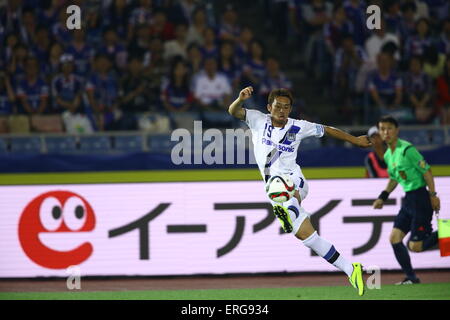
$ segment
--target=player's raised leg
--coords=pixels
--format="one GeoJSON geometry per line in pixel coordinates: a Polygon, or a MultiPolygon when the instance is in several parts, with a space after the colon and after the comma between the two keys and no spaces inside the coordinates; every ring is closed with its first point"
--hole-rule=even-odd
{"type": "Polygon", "coordinates": [[[358,295],[363,296],[365,289],[362,273],[362,265],[359,263],[351,263],[340,254],[331,243],[326,240],[319,235],[312,225],[309,218],[305,218],[300,227],[296,232],[295,236],[302,241],[305,246],[311,249],[328,262],[340,270],[346,273],[349,278],[349,280],[353,287],[358,290],[358,295]]]}

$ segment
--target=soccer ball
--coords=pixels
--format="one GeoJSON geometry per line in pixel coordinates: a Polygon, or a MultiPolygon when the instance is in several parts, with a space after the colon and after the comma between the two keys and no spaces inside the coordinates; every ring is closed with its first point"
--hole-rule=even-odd
{"type": "Polygon", "coordinates": [[[286,202],[291,199],[294,195],[295,191],[293,182],[289,176],[283,175],[279,175],[275,176],[271,176],[266,185],[266,192],[270,200],[280,203],[286,202]]]}

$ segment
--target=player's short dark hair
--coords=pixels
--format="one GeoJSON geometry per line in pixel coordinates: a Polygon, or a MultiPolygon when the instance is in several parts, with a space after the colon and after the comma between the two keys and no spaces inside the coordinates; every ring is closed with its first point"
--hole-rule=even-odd
{"type": "Polygon", "coordinates": [[[399,126],[398,122],[393,116],[387,115],[382,117],[381,117],[378,122],[377,125],[379,128],[379,124],[382,123],[390,123],[394,125],[397,129],[399,126]]]}
{"type": "Polygon", "coordinates": [[[286,97],[290,100],[291,106],[293,103],[293,96],[291,92],[287,89],[283,88],[279,88],[277,89],[273,89],[269,94],[268,98],[268,102],[271,106],[276,97],[286,97]]]}

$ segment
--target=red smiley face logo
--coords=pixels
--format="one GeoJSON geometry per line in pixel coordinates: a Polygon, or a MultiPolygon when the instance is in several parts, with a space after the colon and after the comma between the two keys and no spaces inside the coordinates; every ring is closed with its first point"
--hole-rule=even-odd
{"type": "Polygon", "coordinates": [[[48,237],[58,236],[63,240],[65,235],[67,240],[73,240],[78,233],[92,231],[95,226],[95,216],[91,206],[83,197],[74,193],[66,191],[53,191],[42,194],[31,201],[25,208],[21,216],[19,223],[19,239],[22,247],[26,255],[35,263],[46,268],[55,269],[63,269],[73,265],[77,265],[89,258],[93,251],[93,247],[89,242],[85,242],[73,249],[69,250],[56,250],[51,248],[44,243],[43,239],[48,240],[48,237]]]}

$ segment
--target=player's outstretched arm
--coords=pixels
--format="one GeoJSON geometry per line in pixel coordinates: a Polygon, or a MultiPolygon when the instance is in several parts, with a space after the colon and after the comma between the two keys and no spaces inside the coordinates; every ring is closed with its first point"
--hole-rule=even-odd
{"type": "Polygon", "coordinates": [[[397,187],[398,183],[396,180],[390,179],[389,179],[388,183],[384,191],[382,191],[378,198],[374,201],[373,206],[374,209],[380,209],[383,207],[384,203],[387,199],[390,193],[397,187]]]}
{"type": "Polygon", "coordinates": [[[245,111],[242,107],[243,102],[249,98],[250,98],[253,92],[253,87],[249,86],[240,91],[238,98],[233,102],[230,105],[228,109],[229,114],[241,120],[245,120],[245,111]]]}
{"type": "Polygon", "coordinates": [[[359,147],[367,147],[371,146],[371,143],[369,139],[366,135],[356,137],[336,128],[328,126],[324,126],[325,130],[325,133],[334,138],[349,142],[359,147]]]}

